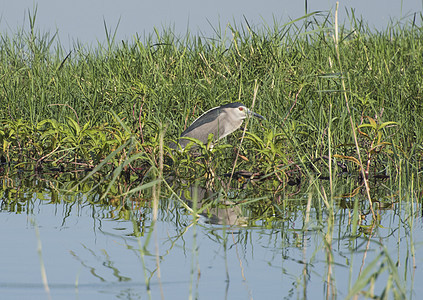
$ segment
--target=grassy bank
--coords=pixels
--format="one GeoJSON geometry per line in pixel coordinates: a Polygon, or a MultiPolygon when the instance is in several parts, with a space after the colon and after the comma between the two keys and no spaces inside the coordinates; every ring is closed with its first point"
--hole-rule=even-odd
{"type": "MultiPolygon", "coordinates": [[[[322,176],[333,177],[332,170],[342,171],[345,164],[352,170],[395,177],[404,161],[416,173],[420,167],[422,133],[421,126],[423,109],[422,94],[423,54],[422,29],[413,19],[401,25],[389,25],[385,31],[371,31],[362,20],[352,19],[350,25],[337,27],[332,16],[309,15],[287,24],[255,28],[246,23],[238,26],[229,26],[212,38],[186,35],[180,38],[170,31],[156,32],[144,38],[138,37],[131,41],[116,41],[108,31],[109,42],[92,49],[77,45],[69,53],[64,51],[54,36],[37,31],[34,16],[30,16],[31,29],[12,36],[2,36],[0,44],[0,118],[3,125],[0,133],[3,160],[22,162],[26,157],[38,162],[77,162],[93,168],[122,145],[135,143],[131,153],[141,153],[159,168],[159,136],[163,133],[164,145],[175,139],[197,117],[209,108],[237,100],[251,106],[255,86],[258,92],[254,110],[267,117],[267,122],[250,121],[247,135],[240,152],[249,160],[240,160],[238,169],[274,175],[285,184],[293,178],[312,172],[322,176]]],[[[210,171],[230,172],[241,132],[230,137],[213,151],[222,156],[209,166],[206,161],[173,155],[176,172],[181,175],[196,174],[199,169],[188,164],[201,164],[200,177],[210,171]],[[234,151],[225,150],[225,142],[235,147],[234,151]]],[[[117,166],[129,156],[127,150],[113,163],[117,166]]]]}

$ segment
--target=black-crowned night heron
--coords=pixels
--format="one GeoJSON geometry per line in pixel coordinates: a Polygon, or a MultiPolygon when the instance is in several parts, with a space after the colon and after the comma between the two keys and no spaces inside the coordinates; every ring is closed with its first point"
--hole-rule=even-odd
{"type": "Polygon", "coordinates": [[[261,119],[265,119],[264,117],[248,109],[243,103],[235,102],[210,109],[195,120],[180,136],[179,143],[182,149],[186,147],[190,141],[185,137],[197,139],[203,143],[206,144],[208,140],[209,134],[213,134],[215,141],[222,139],[236,130],[240,127],[244,119],[248,117],[253,116],[261,119]]]}

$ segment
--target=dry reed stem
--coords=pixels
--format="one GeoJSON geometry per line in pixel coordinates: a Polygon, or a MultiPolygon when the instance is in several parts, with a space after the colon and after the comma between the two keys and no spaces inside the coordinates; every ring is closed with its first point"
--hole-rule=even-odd
{"type": "MultiPolygon", "coordinates": [[[[348,97],[346,93],[346,88],[345,81],[341,75],[341,81],[345,102],[349,117],[351,128],[352,130],[357,153],[364,184],[366,189],[366,193],[370,204],[370,209],[372,213],[373,219],[376,220],[376,216],[373,208],[368,181],[363,164],[361,159],[360,148],[359,148],[357,136],[354,124],[351,111],[349,105],[348,97]]],[[[334,41],[337,58],[341,74],[343,72],[341,62],[339,50],[338,23],[338,12],[339,2],[336,2],[335,19],[335,34],[334,41]]]]}
{"type": "MultiPolygon", "coordinates": [[[[227,188],[229,191],[230,184],[233,177],[240,150],[242,144],[244,139],[249,119],[248,117],[246,120],[246,122],[241,139],[239,146],[237,150],[237,154],[234,161],[233,166],[231,173],[231,175],[228,182],[227,188]]],[[[252,110],[254,109],[255,101],[257,96],[258,88],[257,79],[255,79],[255,83],[254,90],[253,99],[251,107],[251,111],[252,110]]]]}

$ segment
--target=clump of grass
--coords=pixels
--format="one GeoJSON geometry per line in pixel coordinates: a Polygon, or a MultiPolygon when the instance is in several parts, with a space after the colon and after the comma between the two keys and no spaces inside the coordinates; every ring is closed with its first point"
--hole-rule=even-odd
{"type": "MultiPolygon", "coordinates": [[[[277,194],[292,183],[327,176],[331,181],[336,173],[357,171],[357,165],[364,165],[368,176],[383,175],[395,179],[400,161],[407,160],[415,173],[420,167],[422,135],[419,129],[422,112],[422,65],[419,61],[423,48],[421,29],[414,20],[403,25],[391,25],[384,31],[372,31],[352,14],[349,26],[335,27],[330,15],[311,14],[286,24],[258,27],[251,26],[247,21],[241,25],[228,25],[226,34],[216,29],[216,36],[209,38],[187,35],[181,38],[169,30],[117,43],[112,33],[107,32],[108,42],[94,50],[76,44],[71,52],[65,52],[55,37],[36,30],[36,15],[30,15],[30,31],[22,30],[13,37],[3,36],[0,42],[0,71],[2,82],[0,109],[2,156],[5,161],[22,163],[25,159],[38,164],[48,162],[54,166],[70,162],[92,169],[101,164],[119,167],[132,155],[138,155],[133,161],[141,165],[128,164],[123,169],[159,165],[159,127],[165,130],[164,145],[175,139],[196,117],[209,108],[232,101],[241,101],[250,106],[257,86],[255,110],[268,118],[266,123],[251,122],[245,139],[239,149],[232,152],[227,145],[238,147],[239,133],[227,138],[211,152],[204,151],[201,158],[177,157],[163,169],[181,176],[200,177],[216,174],[222,176],[236,169],[250,175],[246,181],[259,177],[272,179],[265,188],[277,194]],[[117,149],[123,151],[105,164],[101,163],[117,149]],[[353,146],[354,130],[359,132],[358,148],[353,146]],[[373,136],[364,131],[374,127],[373,136]],[[346,109],[345,94],[351,110],[346,109]],[[245,159],[236,159],[238,151],[245,159]],[[131,152],[126,148],[131,143],[131,152]]],[[[223,180],[221,176],[214,184],[219,188],[223,180]]],[[[333,194],[333,181],[329,187],[333,194]]]]}

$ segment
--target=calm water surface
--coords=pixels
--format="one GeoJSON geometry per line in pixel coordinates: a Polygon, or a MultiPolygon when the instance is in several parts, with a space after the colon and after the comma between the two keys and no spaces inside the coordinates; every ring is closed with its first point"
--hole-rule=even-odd
{"type": "MultiPolygon", "coordinates": [[[[158,222],[153,227],[151,208],[134,209],[136,223],[118,218],[113,206],[103,207],[90,204],[83,200],[72,202],[50,203],[47,192],[25,196],[32,199],[23,203],[20,213],[7,204],[8,199],[4,196],[0,218],[1,234],[0,263],[2,267],[0,274],[0,292],[5,299],[49,299],[42,283],[38,243],[42,244],[42,256],[52,299],[148,299],[146,277],[151,279],[151,299],[187,299],[191,296],[200,299],[324,299],[327,293],[328,253],[324,241],[329,229],[326,214],[312,210],[307,232],[303,230],[303,213],[287,213],[286,220],[263,224],[250,228],[213,225],[203,218],[195,225],[191,216],[174,201],[163,200],[166,206],[159,211],[158,222]],[[134,237],[134,224],[143,232],[140,238],[134,237]],[[140,245],[144,245],[144,255],[139,254],[140,245]]],[[[381,270],[375,283],[375,292],[378,296],[386,285],[389,274],[384,268],[388,263],[383,258],[375,259],[386,248],[389,256],[397,266],[398,275],[408,297],[418,299],[423,290],[423,261],[421,253],[423,243],[421,204],[408,205],[403,203],[381,212],[381,226],[375,230],[371,240],[364,237],[351,238],[348,211],[340,208],[335,213],[332,247],[333,263],[330,270],[338,299],[344,299],[350,287],[372,262],[376,262],[370,272],[381,270]]]]}

